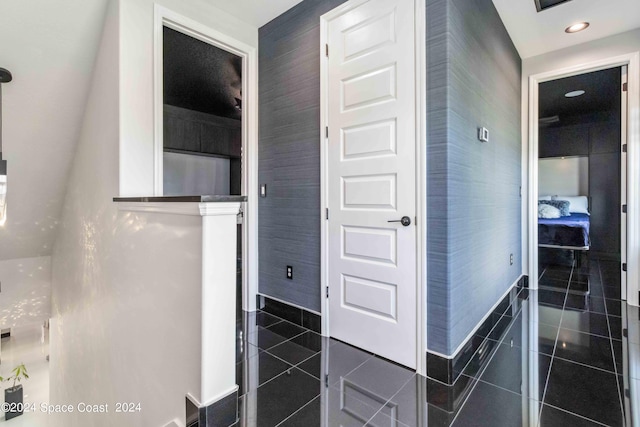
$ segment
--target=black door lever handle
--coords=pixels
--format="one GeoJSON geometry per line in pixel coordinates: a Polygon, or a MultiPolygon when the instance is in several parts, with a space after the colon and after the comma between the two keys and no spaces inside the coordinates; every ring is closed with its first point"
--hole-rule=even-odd
{"type": "Polygon", "coordinates": [[[399,222],[405,227],[410,225],[411,224],[411,220],[408,216],[404,216],[399,220],[391,220],[387,222],[390,223],[399,222]]]}

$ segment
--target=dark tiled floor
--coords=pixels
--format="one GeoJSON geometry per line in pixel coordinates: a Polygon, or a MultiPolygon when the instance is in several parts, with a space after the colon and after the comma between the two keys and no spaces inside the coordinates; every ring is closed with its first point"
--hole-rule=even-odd
{"type": "Polygon", "coordinates": [[[500,319],[498,328],[476,335],[483,343],[468,363],[459,379],[451,386],[417,375],[411,371],[341,342],[326,338],[280,318],[261,312],[244,314],[238,323],[238,353],[237,376],[240,387],[239,426],[324,426],[396,426],[400,427],[427,426],[634,426],[630,416],[640,400],[633,392],[640,384],[640,321],[638,310],[615,298],[615,282],[620,278],[613,262],[589,260],[577,268],[543,268],[542,277],[547,277],[546,286],[538,291],[521,290],[516,308],[500,319]]]}

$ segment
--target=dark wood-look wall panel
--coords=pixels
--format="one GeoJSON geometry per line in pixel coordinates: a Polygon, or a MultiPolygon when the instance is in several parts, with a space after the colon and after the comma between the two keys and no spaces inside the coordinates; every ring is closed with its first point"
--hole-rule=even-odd
{"type": "Polygon", "coordinates": [[[589,128],[582,125],[560,127],[546,128],[539,129],[539,157],[544,158],[568,156],[587,156],[589,153],[589,128]]]}
{"type": "Polygon", "coordinates": [[[428,300],[427,326],[428,350],[450,356],[521,274],[521,200],[519,194],[521,182],[521,60],[491,0],[427,0],[427,126],[428,198],[427,202],[428,254],[428,300]],[[490,142],[482,143],[477,140],[477,129],[481,125],[490,130],[490,142]],[[509,262],[510,253],[514,256],[513,266],[509,262]]]}
{"type": "Polygon", "coordinates": [[[305,0],[261,28],[259,32],[259,184],[267,184],[267,198],[259,198],[259,266],[260,272],[259,293],[295,304],[311,310],[320,311],[320,148],[319,144],[320,132],[320,16],[341,4],[345,0],[305,0]],[[286,279],[286,265],[294,266],[293,280],[286,279]]]}
{"type": "Polygon", "coordinates": [[[603,254],[620,255],[620,221],[621,217],[620,190],[620,152],[593,154],[589,156],[589,169],[590,173],[589,186],[589,193],[591,200],[590,234],[591,238],[591,251],[603,254]]]}
{"type": "Polygon", "coordinates": [[[164,132],[163,139],[165,148],[188,151],[199,152],[201,148],[200,143],[200,123],[192,121],[184,120],[180,118],[165,114],[164,123],[164,132]]]}

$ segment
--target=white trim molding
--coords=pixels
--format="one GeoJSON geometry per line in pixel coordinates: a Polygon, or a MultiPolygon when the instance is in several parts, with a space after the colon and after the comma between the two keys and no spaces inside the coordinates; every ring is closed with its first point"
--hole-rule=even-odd
{"type": "MultiPolygon", "coordinates": [[[[416,125],[415,134],[416,138],[416,226],[417,240],[415,253],[417,258],[416,329],[416,371],[420,374],[426,376],[427,325],[427,264],[426,260],[427,248],[427,232],[426,228],[427,210],[427,195],[426,188],[427,170],[426,121],[419,119],[426,117],[426,40],[425,36],[426,26],[426,6],[423,1],[414,0],[415,63],[416,95],[415,103],[416,125]]],[[[329,230],[325,217],[328,206],[328,147],[325,129],[328,125],[328,63],[325,53],[325,46],[328,41],[328,22],[368,2],[370,0],[349,0],[320,17],[320,32],[321,36],[319,49],[321,73],[320,92],[321,101],[320,118],[321,133],[319,138],[321,157],[321,208],[320,212],[321,226],[321,293],[322,335],[329,336],[329,304],[325,289],[328,284],[328,246],[329,230]]]]}
{"type": "Polygon", "coordinates": [[[242,257],[243,283],[243,310],[256,311],[256,296],[258,288],[258,118],[258,57],[256,48],[249,45],[192,19],[179,14],[155,3],[154,8],[154,191],[156,196],[163,196],[163,27],[165,26],[234,54],[242,58],[242,95],[247,100],[243,104],[242,131],[242,194],[247,196],[248,200],[243,213],[242,257]]]}
{"type": "Polygon", "coordinates": [[[197,216],[201,216],[198,203],[169,203],[155,202],[151,203],[143,202],[118,202],[117,205],[120,211],[140,212],[147,213],[158,213],[180,215],[197,216]]]}
{"type": "Polygon", "coordinates": [[[209,216],[236,215],[240,212],[241,202],[204,202],[200,203],[188,202],[181,202],[177,203],[171,202],[118,202],[117,204],[120,211],[124,211],[150,213],[156,213],[193,216],[209,216]]]}
{"type": "Polygon", "coordinates": [[[529,142],[528,159],[529,176],[528,183],[528,262],[529,281],[531,289],[538,289],[538,243],[537,220],[538,179],[538,101],[539,97],[538,88],[540,83],[580,74],[628,65],[628,108],[627,137],[627,240],[627,302],[635,306],[639,306],[640,250],[640,51],[627,54],[569,67],[536,74],[529,76],[528,135],[529,142]]]}

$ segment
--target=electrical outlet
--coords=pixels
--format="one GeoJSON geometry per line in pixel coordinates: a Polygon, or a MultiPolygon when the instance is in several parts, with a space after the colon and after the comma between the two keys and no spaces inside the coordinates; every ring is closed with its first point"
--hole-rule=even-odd
{"type": "Polygon", "coordinates": [[[293,267],[291,266],[287,266],[286,269],[286,273],[287,279],[292,280],[293,278],[293,267]]]}
{"type": "Polygon", "coordinates": [[[514,255],[512,254],[510,254],[510,265],[513,265],[514,263],[514,255]]]}

